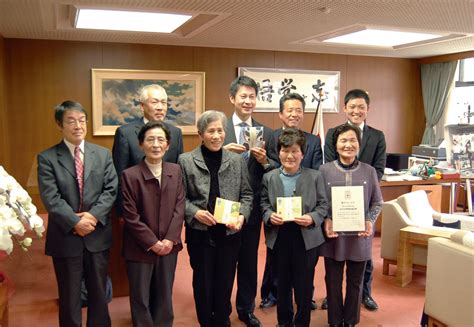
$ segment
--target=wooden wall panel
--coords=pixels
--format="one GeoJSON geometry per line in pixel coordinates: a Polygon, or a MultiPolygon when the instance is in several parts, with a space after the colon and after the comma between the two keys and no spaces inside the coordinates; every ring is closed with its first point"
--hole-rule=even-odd
{"type": "Polygon", "coordinates": [[[54,107],[66,99],[75,100],[83,104],[88,109],[90,117],[91,90],[91,76],[90,69],[101,57],[100,47],[96,44],[90,43],[68,42],[54,42],[34,40],[18,40],[6,39],[6,50],[8,66],[8,83],[6,88],[8,96],[7,102],[10,109],[8,114],[10,153],[10,158],[15,175],[20,182],[24,184],[32,166],[34,157],[42,150],[60,141],[61,135],[54,122],[54,107]]]}
{"type": "MultiPolygon", "coordinates": [[[[91,114],[91,68],[97,68],[205,71],[206,75],[205,91],[205,108],[221,110],[229,116],[232,112],[232,107],[228,98],[228,87],[231,80],[236,77],[238,66],[327,70],[341,70],[341,96],[350,88],[360,87],[368,89],[373,100],[369,120],[370,124],[386,132],[389,152],[410,152],[411,145],[419,143],[424,123],[422,105],[418,62],[416,60],[351,56],[233,49],[186,47],[150,45],[62,41],[4,39],[6,94],[8,112],[2,118],[10,128],[6,138],[10,148],[6,151],[13,172],[20,182],[25,183],[35,155],[40,151],[58,142],[61,137],[53,121],[53,107],[64,100],[71,99],[81,102],[91,114]]],[[[272,128],[278,128],[281,124],[276,113],[255,113],[256,119],[272,128]]],[[[113,136],[93,137],[90,123],[87,140],[112,148],[113,136]]],[[[326,129],[345,121],[342,111],[338,114],[326,114],[324,120],[326,129]]],[[[198,136],[185,136],[185,150],[189,151],[200,143],[198,136]]],[[[308,114],[303,127],[309,131],[314,114],[308,114]]]]}
{"type": "Polygon", "coordinates": [[[343,93],[353,88],[361,88],[368,91],[371,99],[371,103],[367,123],[383,131],[386,135],[387,147],[387,152],[398,153],[411,153],[411,146],[420,144],[425,122],[421,94],[421,83],[419,65],[414,61],[402,59],[390,58],[360,57],[348,57],[347,69],[347,80],[346,89],[343,93]]]}
{"type": "Polygon", "coordinates": [[[8,152],[9,154],[8,145],[9,145],[7,139],[8,134],[6,116],[7,116],[6,97],[6,74],[5,67],[6,69],[5,56],[5,42],[4,38],[0,34],[0,165],[5,167],[5,169],[10,170],[9,160],[8,152]]]}

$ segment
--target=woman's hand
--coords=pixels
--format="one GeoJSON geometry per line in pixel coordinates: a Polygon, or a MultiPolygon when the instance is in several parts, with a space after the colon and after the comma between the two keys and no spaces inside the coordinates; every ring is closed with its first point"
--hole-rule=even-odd
{"type": "Polygon", "coordinates": [[[207,226],[211,226],[216,225],[217,222],[216,221],[214,217],[209,211],[205,210],[198,210],[194,216],[198,221],[207,226]]]}
{"type": "Polygon", "coordinates": [[[358,233],[358,236],[361,237],[370,237],[372,235],[373,231],[373,223],[370,221],[365,221],[365,231],[361,232],[358,233]]]}
{"type": "Polygon", "coordinates": [[[243,215],[239,215],[237,222],[229,224],[226,224],[226,227],[230,229],[235,231],[239,231],[242,227],[244,222],[244,217],[243,215]]]}
{"type": "Polygon", "coordinates": [[[272,212],[271,216],[270,217],[270,222],[274,225],[278,226],[283,225],[284,221],[282,216],[278,215],[276,212],[272,212]]]}
{"type": "Polygon", "coordinates": [[[324,230],[328,238],[334,238],[338,237],[338,233],[337,233],[333,231],[333,223],[331,219],[327,218],[324,221],[324,230]]]}
{"type": "Polygon", "coordinates": [[[151,249],[154,253],[160,256],[164,256],[169,254],[172,250],[174,245],[172,241],[166,239],[162,241],[156,241],[158,242],[154,244],[151,249]]]}
{"type": "Polygon", "coordinates": [[[247,151],[246,147],[243,145],[236,143],[230,143],[222,147],[227,150],[235,153],[240,154],[246,151],[247,151]]]}
{"type": "Polygon", "coordinates": [[[300,217],[295,217],[294,222],[299,225],[304,227],[308,227],[312,225],[313,224],[313,220],[311,216],[307,214],[304,215],[300,217]]]}

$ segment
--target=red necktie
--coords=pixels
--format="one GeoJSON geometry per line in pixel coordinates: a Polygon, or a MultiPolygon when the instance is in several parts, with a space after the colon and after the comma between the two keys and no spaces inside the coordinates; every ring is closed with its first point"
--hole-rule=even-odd
{"type": "Polygon", "coordinates": [[[79,189],[80,201],[80,205],[79,210],[82,210],[83,198],[83,194],[84,182],[83,175],[84,169],[83,162],[80,155],[81,153],[80,147],[75,147],[74,152],[74,157],[76,173],[79,189]]]}

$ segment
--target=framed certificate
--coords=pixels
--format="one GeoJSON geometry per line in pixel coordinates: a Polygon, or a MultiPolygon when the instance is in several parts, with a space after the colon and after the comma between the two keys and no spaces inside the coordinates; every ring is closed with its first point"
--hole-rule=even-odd
{"type": "Polygon", "coordinates": [[[332,210],[333,232],[350,232],[365,231],[364,189],[363,186],[331,186],[332,210]]]}
{"type": "Polygon", "coordinates": [[[215,207],[214,213],[214,217],[217,223],[224,224],[232,224],[237,222],[239,217],[241,203],[227,200],[217,197],[215,207]]]}
{"type": "Polygon", "coordinates": [[[289,221],[294,221],[294,217],[302,217],[302,198],[299,196],[295,197],[277,197],[277,213],[283,217],[284,222],[289,221]]]}

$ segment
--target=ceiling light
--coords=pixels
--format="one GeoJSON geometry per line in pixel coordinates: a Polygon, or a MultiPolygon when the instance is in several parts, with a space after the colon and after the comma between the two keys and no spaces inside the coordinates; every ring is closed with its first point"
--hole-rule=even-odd
{"type": "Polygon", "coordinates": [[[411,32],[376,29],[366,29],[326,39],[322,42],[335,43],[339,43],[359,45],[363,45],[387,47],[391,47],[434,39],[442,37],[444,35],[411,32]]]}
{"type": "Polygon", "coordinates": [[[125,31],[148,32],[171,33],[190,19],[191,15],[176,14],[149,12],[139,12],[115,10],[87,9],[83,8],[78,8],[77,16],[75,27],[81,29],[90,29],[113,30],[125,31]]]}

